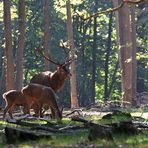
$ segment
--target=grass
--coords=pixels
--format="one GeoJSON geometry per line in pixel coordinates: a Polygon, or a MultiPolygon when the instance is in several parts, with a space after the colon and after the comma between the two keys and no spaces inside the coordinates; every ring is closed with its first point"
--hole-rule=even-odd
{"type": "MultiPolygon", "coordinates": [[[[41,147],[42,148],[51,146],[60,147],[87,147],[91,145],[91,146],[102,147],[117,148],[115,147],[138,148],[147,148],[148,146],[148,130],[134,135],[129,135],[121,133],[115,134],[114,132],[113,135],[113,141],[98,139],[94,141],[89,141],[88,138],[89,130],[85,129],[83,130],[77,130],[73,132],[69,133],[51,133],[52,135],[52,139],[48,138],[44,139],[43,138],[39,140],[33,141],[18,142],[14,144],[13,143],[14,147],[23,148],[41,147]]],[[[10,124],[4,121],[0,121],[0,148],[3,147],[10,146],[9,144],[8,146],[6,139],[5,140],[4,130],[3,130],[6,125],[16,126],[14,124],[10,124]]],[[[59,122],[58,125],[59,124],[64,127],[68,125],[79,125],[83,123],[81,123],[72,121],[68,118],[63,118],[62,122],[59,122]]],[[[111,122],[106,120],[100,120],[100,116],[92,114],[91,116],[86,116],[86,119],[92,120],[97,123],[107,123],[111,122]]],[[[40,121],[37,120],[33,121],[28,121],[29,122],[37,123],[41,124],[45,124],[45,121],[40,121]]],[[[141,114],[139,112],[135,112],[131,114],[135,116],[137,116],[141,114]]],[[[122,121],[123,117],[116,118],[115,116],[114,120],[117,121],[118,119],[122,121]]],[[[56,124],[57,124],[57,123],[55,120],[51,120],[51,123],[56,124]]],[[[142,114],[146,117],[147,117],[147,113],[142,114]]],[[[24,120],[24,121],[28,122],[26,121],[28,120],[24,120]]]]}
{"type": "Polygon", "coordinates": [[[134,135],[119,134],[115,134],[113,135],[114,141],[104,140],[99,139],[95,141],[88,141],[87,136],[88,138],[88,131],[78,131],[74,133],[64,134],[55,134],[52,139],[41,139],[38,141],[30,141],[22,143],[17,143],[17,146],[21,148],[30,148],[39,146],[42,147],[48,146],[63,147],[72,146],[72,147],[80,145],[84,147],[86,147],[89,145],[93,145],[99,147],[107,147],[112,148],[121,147],[132,148],[130,147],[137,148],[147,148],[148,146],[148,142],[147,135],[148,137],[148,132],[138,134],[133,136],[134,135]]]}

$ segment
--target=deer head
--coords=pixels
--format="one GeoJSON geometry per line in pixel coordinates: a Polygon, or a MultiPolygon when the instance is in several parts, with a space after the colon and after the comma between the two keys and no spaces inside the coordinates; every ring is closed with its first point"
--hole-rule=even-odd
{"type": "Polygon", "coordinates": [[[71,74],[69,68],[70,65],[74,59],[70,59],[68,58],[69,56],[69,52],[71,51],[69,47],[63,43],[63,41],[60,42],[60,46],[63,50],[64,48],[65,56],[65,60],[63,64],[62,64],[51,59],[49,55],[45,55],[43,51],[44,50],[40,48],[36,48],[36,49],[40,55],[46,59],[47,60],[56,65],[56,69],[58,74],[65,79],[68,78],[70,78],[71,74]]]}

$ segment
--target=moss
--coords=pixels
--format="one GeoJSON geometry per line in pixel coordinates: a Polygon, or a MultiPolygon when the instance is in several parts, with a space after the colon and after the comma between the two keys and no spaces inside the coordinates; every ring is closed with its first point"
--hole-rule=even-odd
{"type": "MultiPolygon", "coordinates": [[[[54,146],[58,147],[62,146],[64,147],[68,146],[75,147],[73,146],[82,147],[86,147],[90,145],[95,147],[114,147],[112,148],[121,147],[131,147],[138,148],[143,147],[141,148],[146,148],[148,144],[148,138],[147,140],[148,135],[148,131],[146,131],[133,135],[128,135],[124,133],[120,133],[120,134],[113,133],[113,141],[102,139],[97,139],[92,142],[88,140],[88,130],[84,129],[80,129],[82,130],[78,130],[68,133],[52,133],[52,139],[48,138],[43,138],[39,140],[33,141],[31,141],[19,142],[14,145],[14,147],[28,148],[37,147],[47,147],[54,146]]],[[[117,115],[112,117],[112,120],[108,119],[101,119],[101,116],[93,114],[91,115],[87,115],[86,118],[87,120],[91,120],[95,122],[96,123],[106,124],[110,124],[110,123],[124,120],[126,117],[125,115],[121,116],[122,115],[117,115]]],[[[17,126],[15,124],[11,124],[4,121],[0,121],[0,147],[4,147],[8,146],[5,139],[4,128],[7,125],[16,127],[17,126]]],[[[68,118],[63,118],[59,123],[55,120],[49,120],[53,125],[63,127],[70,125],[80,125],[84,123],[75,122],[68,118]]],[[[46,121],[34,120],[32,121],[28,120],[24,120],[22,121],[40,124],[44,124],[48,123],[46,121]]],[[[140,114],[139,112],[138,114],[135,112],[130,114],[136,116],[140,114]]],[[[145,116],[148,113],[144,113],[145,116]]],[[[25,128],[27,127],[23,127],[21,128],[25,128]]],[[[17,127],[21,127],[19,126],[18,126],[17,127]]]]}

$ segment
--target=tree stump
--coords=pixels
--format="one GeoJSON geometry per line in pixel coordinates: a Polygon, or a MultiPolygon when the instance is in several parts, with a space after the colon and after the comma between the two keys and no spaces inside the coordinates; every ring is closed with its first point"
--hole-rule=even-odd
{"type": "Polygon", "coordinates": [[[24,129],[13,127],[5,127],[5,135],[8,143],[14,143],[20,141],[32,140],[36,140],[40,138],[51,138],[51,135],[48,133],[44,133],[46,132],[42,133],[42,132],[31,131],[28,129],[24,129]]]}
{"type": "Polygon", "coordinates": [[[88,137],[89,140],[91,141],[95,140],[99,138],[102,139],[113,140],[112,134],[110,133],[112,133],[110,129],[107,128],[107,129],[103,127],[96,124],[96,125],[91,126],[90,129],[88,137]]]}

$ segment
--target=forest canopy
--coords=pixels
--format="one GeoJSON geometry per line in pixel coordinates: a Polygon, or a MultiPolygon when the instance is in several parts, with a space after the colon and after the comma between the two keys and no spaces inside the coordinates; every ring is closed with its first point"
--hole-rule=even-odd
{"type": "MultiPolygon", "coordinates": [[[[84,21],[81,17],[86,18],[100,12],[107,10],[114,7],[112,1],[98,0],[71,0],[71,6],[75,47],[76,51],[76,60],[77,94],[80,106],[86,106],[94,102],[104,101],[104,99],[111,100],[120,100],[122,96],[121,74],[119,58],[119,48],[117,40],[116,23],[115,12],[101,14],[84,21]]],[[[45,16],[44,15],[44,5],[43,1],[37,0],[27,0],[25,3],[25,36],[23,56],[23,86],[28,84],[33,75],[44,70],[44,58],[39,55],[35,49],[37,46],[44,47],[45,16]]],[[[136,51],[137,67],[136,86],[137,84],[136,92],[140,93],[148,90],[148,48],[148,29],[147,31],[148,24],[146,23],[148,20],[148,2],[144,2],[135,6],[134,9],[136,33],[136,51]]],[[[68,40],[66,22],[67,17],[66,14],[66,0],[54,0],[48,2],[49,11],[48,15],[49,19],[49,36],[50,56],[58,62],[63,62],[65,57],[64,53],[59,46],[60,41],[62,40],[66,42],[68,40]]],[[[14,84],[17,84],[17,54],[19,45],[18,44],[20,31],[19,16],[19,5],[18,0],[11,0],[11,21],[12,43],[12,53],[14,65],[14,84]]],[[[4,19],[3,2],[0,1],[0,52],[1,57],[0,62],[0,95],[6,90],[5,73],[5,64],[6,60],[5,55],[5,40],[4,27],[5,29],[4,19]]],[[[58,92],[59,100],[62,103],[66,106],[70,106],[70,92],[69,81],[65,81],[65,84],[62,90],[58,92]]],[[[49,68],[52,72],[56,69],[54,64],[49,64],[49,68]]]]}

